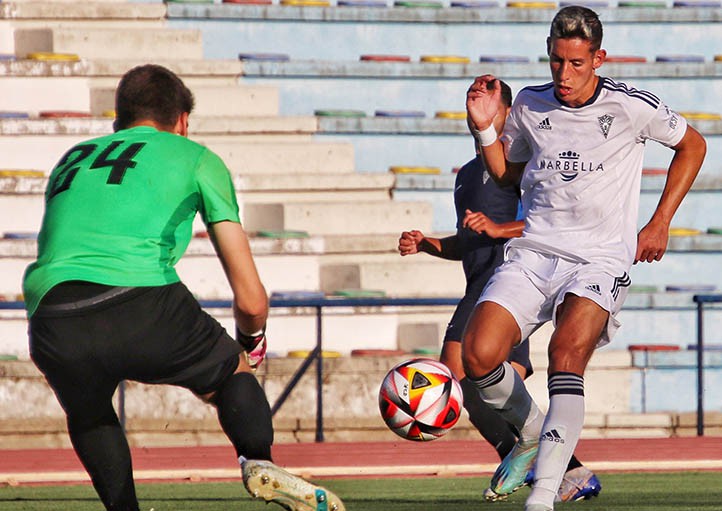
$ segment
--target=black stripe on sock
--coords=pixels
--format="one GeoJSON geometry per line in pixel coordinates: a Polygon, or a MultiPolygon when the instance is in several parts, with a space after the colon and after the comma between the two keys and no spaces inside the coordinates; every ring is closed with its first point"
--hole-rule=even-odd
{"type": "Polygon", "coordinates": [[[582,376],[573,373],[565,372],[558,372],[550,375],[548,381],[548,388],[549,396],[563,394],[584,396],[584,380],[582,376]]]}
{"type": "Polygon", "coordinates": [[[486,388],[501,382],[505,375],[505,367],[503,363],[496,368],[487,374],[477,379],[469,379],[477,388],[481,389],[486,388]]]}

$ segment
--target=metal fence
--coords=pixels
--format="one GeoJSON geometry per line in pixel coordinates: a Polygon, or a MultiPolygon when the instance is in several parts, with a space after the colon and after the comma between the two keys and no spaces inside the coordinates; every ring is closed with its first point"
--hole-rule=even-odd
{"type": "MultiPolygon", "coordinates": [[[[460,298],[454,297],[395,298],[379,297],[315,297],[281,298],[270,297],[270,308],[311,308],[315,310],[316,324],[316,344],[303,361],[272,406],[272,413],[275,414],[281,407],[305,373],[315,361],[316,369],[316,424],[315,441],[320,442],[324,441],[323,422],[323,366],[322,362],[323,340],[323,312],[325,308],[344,307],[438,306],[455,306],[460,298]]],[[[697,385],[697,436],[704,436],[704,321],[705,304],[722,303],[722,295],[694,295],[693,299],[697,308],[697,361],[696,365],[697,385]]],[[[232,302],[228,300],[201,300],[200,305],[205,308],[231,308],[232,302]]],[[[0,302],[0,309],[19,310],[24,309],[24,302],[0,302]]],[[[124,407],[124,385],[121,385],[119,395],[119,416],[123,422],[125,418],[124,407]]]]}

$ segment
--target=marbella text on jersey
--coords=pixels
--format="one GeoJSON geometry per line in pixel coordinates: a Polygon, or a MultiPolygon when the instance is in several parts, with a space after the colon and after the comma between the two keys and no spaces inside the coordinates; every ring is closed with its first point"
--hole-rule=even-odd
{"type": "Polygon", "coordinates": [[[560,152],[557,159],[545,159],[543,158],[538,161],[538,168],[545,170],[557,170],[561,172],[574,173],[569,175],[573,179],[580,172],[604,171],[603,163],[598,163],[591,161],[583,161],[578,153],[571,151],[560,152]]]}

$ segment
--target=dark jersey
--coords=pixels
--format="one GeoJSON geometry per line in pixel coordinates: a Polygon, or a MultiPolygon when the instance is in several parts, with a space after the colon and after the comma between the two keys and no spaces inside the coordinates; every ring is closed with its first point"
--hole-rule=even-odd
{"type": "Polygon", "coordinates": [[[467,209],[473,212],[481,212],[487,216],[496,223],[504,223],[511,222],[517,219],[519,196],[518,189],[514,186],[500,187],[491,177],[485,167],[482,158],[478,156],[472,160],[468,162],[459,170],[455,180],[454,199],[457,221],[457,235],[460,249],[463,255],[462,261],[467,281],[475,280],[479,275],[486,274],[489,268],[489,246],[502,245],[508,240],[491,238],[485,234],[478,235],[469,229],[461,227],[467,209]]]}

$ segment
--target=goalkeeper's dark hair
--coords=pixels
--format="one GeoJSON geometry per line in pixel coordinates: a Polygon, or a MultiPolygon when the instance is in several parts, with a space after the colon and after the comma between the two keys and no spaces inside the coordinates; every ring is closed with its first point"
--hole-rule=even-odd
{"type": "Polygon", "coordinates": [[[173,127],[182,113],[191,113],[194,106],[193,94],[176,74],[164,67],[151,64],[136,67],[127,72],[121,79],[117,88],[115,100],[116,119],[113,126],[115,131],[125,129],[140,121],[151,120],[163,127],[173,127]]]}

